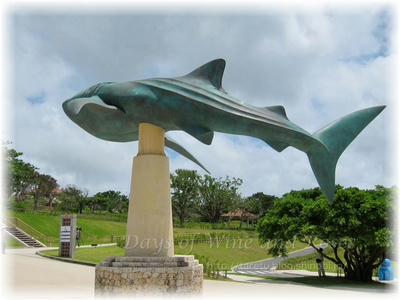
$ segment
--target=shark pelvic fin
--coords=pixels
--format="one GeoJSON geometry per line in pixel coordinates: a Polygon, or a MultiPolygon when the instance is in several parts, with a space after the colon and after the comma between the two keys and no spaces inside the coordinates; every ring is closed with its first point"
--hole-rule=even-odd
{"type": "Polygon", "coordinates": [[[264,109],[271,111],[278,114],[287,119],[288,119],[286,113],[285,108],[282,106],[278,105],[276,106],[272,106],[264,107],[264,109]]]}
{"type": "Polygon", "coordinates": [[[201,66],[190,73],[180,78],[189,81],[197,81],[199,80],[212,85],[217,89],[221,89],[223,73],[225,68],[226,63],[224,59],[216,59],[201,66]]]}
{"type": "Polygon", "coordinates": [[[210,130],[206,128],[198,126],[192,126],[184,125],[186,126],[181,126],[181,129],[195,138],[201,142],[207,145],[209,145],[212,143],[213,137],[213,131],[210,130]]]}
{"type": "Polygon", "coordinates": [[[285,143],[274,141],[268,140],[264,140],[268,145],[278,152],[280,152],[282,151],[289,146],[287,143],[285,143]]]}

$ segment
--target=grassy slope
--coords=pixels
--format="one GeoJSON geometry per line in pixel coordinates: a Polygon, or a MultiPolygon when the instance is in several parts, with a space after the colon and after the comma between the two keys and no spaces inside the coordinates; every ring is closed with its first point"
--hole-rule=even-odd
{"type": "MultiPolygon", "coordinates": [[[[312,253],[307,255],[293,258],[289,258],[285,260],[280,263],[277,269],[280,270],[305,270],[314,272],[318,272],[318,267],[316,261],[315,262],[316,257],[316,253],[312,253]]],[[[336,265],[331,261],[325,258],[324,261],[324,268],[326,272],[336,273],[338,269],[336,265]]],[[[323,251],[332,258],[333,256],[333,251],[330,247],[323,251]]],[[[394,274],[396,274],[397,266],[397,262],[392,260],[391,263],[391,267],[393,268],[394,274]]],[[[345,261],[343,258],[343,250],[339,249],[338,253],[343,262],[345,261]]],[[[343,274],[342,270],[339,271],[343,274]]]]}
{"type": "MultiPolygon", "coordinates": [[[[174,230],[174,236],[186,236],[198,233],[216,233],[220,236],[239,236],[240,239],[211,243],[206,242],[196,243],[182,243],[175,246],[175,254],[193,254],[197,256],[201,255],[210,258],[211,262],[217,262],[225,265],[229,268],[241,263],[254,261],[264,259],[270,257],[266,248],[259,245],[255,232],[251,231],[223,230],[219,229],[199,228],[184,228],[176,227],[174,230]]],[[[126,223],[122,222],[94,219],[82,218],[78,217],[77,224],[83,228],[81,238],[81,244],[103,243],[107,243],[111,242],[111,235],[124,236],[126,228],[126,223]]],[[[12,214],[26,223],[48,236],[58,239],[59,231],[59,216],[37,214],[18,212],[12,214]]],[[[123,255],[123,250],[119,248],[115,247],[113,248],[77,249],[76,255],[76,259],[87,261],[98,262],[106,256],[113,255],[123,255]]],[[[303,248],[307,245],[297,242],[290,246],[289,252],[303,248]]]]}
{"type": "MultiPolygon", "coordinates": [[[[201,255],[208,257],[213,262],[219,261],[217,263],[223,264],[225,268],[229,269],[241,263],[251,262],[271,257],[271,255],[267,253],[267,249],[259,245],[257,238],[251,238],[247,239],[223,241],[218,243],[214,242],[212,243],[203,243],[193,244],[193,249],[190,244],[186,247],[180,247],[180,245],[175,245],[175,254],[191,254],[196,256],[201,255]]],[[[305,245],[300,243],[296,243],[291,251],[302,249],[305,245]]]]}
{"type": "MultiPolygon", "coordinates": [[[[110,246],[112,247],[106,247],[84,248],[76,248],[75,253],[74,260],[97,263],[103,260],[105,257],[110,256],[114,256],[114,255],[118,256],[123,255],[123,249],[119,247],[115,246],[110,246]]],[[[58,249],[54,250],[50,250],[40,251],[42,253],[48,255],[54,256],[58,256],[58,249]]]]}
{"type": "MultiPolygon", "coordinates": [[[[104,243],[111,243],[111,235],[117,236],[121,236],[125,235],[126,229],[126,223],[124,222],[113,221],[94,219],[80,218],[78,214],[77,221],[77,225],[82,227],[81,244],[104,243]]],[[[59,232],[59,216],[36,214],[22,212],[12,211],[10,215],[17,217],[29,225],[47,236],[52,237],[58,240],[59,232]]],[[[244,237],[248,237],[255,236],[255,232],[249,231],[223,230],[219,229],[197,228],[184,228],[176,227],[174,230],[174,236],[179,235],[201,233],[207,233],[214,232],[220,235],[239,234],[244,237]]]]}
{"type": "MultiPolygon", "coordinates": [[[[318,272],[318,267],[316,261],[316,253],[312,253],[304,256],[295,257],[286,259],[279,264],[278,269],[281,270],[305,270],[314,272],[318,272]]],[[[326,272],[330,272],[335,273],[337,272],[337,267],[334,263],[329,260],[325,258],[324,261],[324,268],[326,272]]],[[[332,257],[334,256],[332,248],[324,249],[324,253],[332,257]]],[[[339,251],[339,257],[343,260],[343,251],[339,251]]]]}
{"type": "MultiPolygon", "coordinates": [[[[191,254],[196,256],[196,257],[200,255],[208,257],[213,262],[217,261],[224,266],[221,267],[229,269],[238,264],[248,262],[264,259],[270,257],[265,248],[260,247],[256,239],[242,240],[242,244],[239,244],[237,239],[234,244],[232,240],[228,241],[223,241],[218,244],[215,242],[211,243],[202,243],[175,245],[175,254],[191,254]],[[247,244],[243,243],[247,240],[247,244]]],[[[98,263],[107,256],[116,255],[123,255],[123,249],[115,246],[113,247],[81,248],[77,248],[75,252],[75,259],[78,260],[93,262],[98,263]]],[[[57,256],[58,254],[58,250],[49,250],[42,253],[57,256]]],[[[297,243],[294,250],[299,249],[304,247],[304,244],[297,243]]]]}
{"type": "Polygon", "coordinates": [[[6,236],[6,248],[20,248],[27,247],[14,239],[8,236],[6,236]]]}
{"type": "MultiPolygon", "coordinates": [[[[111,234],[118,235],[124,235],[126,230],[126,223],[121,222],[93,219],[79,219],[78,216],[77,223],[78,226],[82,227],[81,244],[102,243],[111,243],[111,234]]],[[[58,240],[59,232],[59,224],[60,220],[59,216],[26,213],[20,212],[14,212],[13,216],[17,217],[40,232],[50,237],[52,237],[58,240]]]]}

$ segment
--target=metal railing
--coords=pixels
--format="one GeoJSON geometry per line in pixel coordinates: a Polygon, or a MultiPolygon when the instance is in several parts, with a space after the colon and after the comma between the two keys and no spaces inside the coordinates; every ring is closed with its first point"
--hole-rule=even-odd
{"type": "Polygon", "coordinates": [[[24,222],[20,219],[16,217],[6,217],[4,218],[3,219],[3,223],[7,226],[12,227],[16,227],[23,231],[29,235],[36,239],[45,245],[50,247],[58,241],[55,238],[49,237],[35,229],[29,225],[24,222]]]}

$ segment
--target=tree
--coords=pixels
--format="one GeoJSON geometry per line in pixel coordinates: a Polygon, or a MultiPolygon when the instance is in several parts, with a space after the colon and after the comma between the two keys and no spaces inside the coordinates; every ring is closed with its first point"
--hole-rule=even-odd
{"type": "Polygon", "coordinates": [[[105,197],[107,199],[106,204],[106,208],[109,212],[113,212],[116,211],[120,213],[122,212],[123,208],[126,208],[129,201],[128,197],[124,195],[122,195],[120,191],[116,191],[110,190],[102,193],[105,197]]]}
{"type": "Polygon", "coordinates": [[[96,193],[93,197],[88,198],[88,205],[90,206],[92,213],[96,210],[106,210],[112,213],[112,212],[116,211],[120,213],[127,212],[128,208],[129,200],[127,196],[122,194],[118,191],[108,190],[110,191],[100,192],[96,193]]]}
{"type": "Polygon", "coordinates": [[[14,149],[9,149],[3,144],[3,151],[5,155],[5,164],[7,167],[7,174],[8,180],[7,189],[7,193],[9,197],[14,196],[17,202],[23,201],[27,194],[32,188],[35,184],[36,180],[37,168],[31,164],[25,162],[19,158],[24,153],[15,151],[14,149]]]}
{"type": "Polygon", "coordinates": [[[230,179],[228,176],[224,179],[220,178],[214,178],[208,175],[204,175],[204,177],[200,179],[199,196],[196,200],[195,208],[197,213],[203,217],[207,221],[214,223],[218,222],[222,213],[227,211],[237,199],[239,197],[238,190],[243,181],[239,178],[230,179]]]}
{"type": "Polygon", "coordinates": [[[119,200],[117,209],[119,213],[126,213],[128,212],[129,204],[129,198],[125,195],[121,194],[119,200]]]}
{"type": "Polygon", "coordinates": [[[98,210],[100,211],[105,210],[107,210],[107,204],[108,200],[106,196],[99,192],[93,196],[88,198],[88,204],[92,213],[98,210]]]}
{"type": "Polygon", "coordinates": [[[39,203],[40,199],[47,199],[49,206],[51,206],[54,196],[55,190],[58,186],[57,182],[54,178],[49,175],[44,174],[40,174],[40,173],[35,171],[34,178],[34,182],[32,191],[33,191],[34,206],[34,210],[37,210],[39,207],[39,203]]]}
{"type": "Polygon", "coordinates": [[[17,202],[23,201],[28,194],[29,193],[33,195],[34,205],[35,210],[38,208],[40,199],[45,198],[47,199],[50,206],[54,198],[54,191],[57,187],[57,181],[49,175],[39,173],[38,168],[29,163],[24,162],[20,157],[22,156],[23,152],[18,152],[14,149],[5,147],[8,144],[3,144],[3,151],[5,155],[5,162],[7,166],[8,180],[7,191],[8,197],[14,196],[17,202]]]}
{"type": "Polygon", "coordinates": [[[389,217],[393,212],[394,187],[390,189],[378,186],[373,190],[362,190],[353,187],[344,189],[340,186],[336,186],[335,200],[331,203],[322,195],[319,188],[300,191],[293,191],[276,200],[273,206],[257,224],[257,229],[261,243],[273,242],[269,252],[274,255],[286,255],[286,243],[297,238],[317,250],[316,239],[321,240],[329,244],[333,251],[333,255],[329,255],[324,252],[323,256],[343,269],[346,278],[361,281],[371,281],[373,270],[381,264],[388,250],[392,245],[392,232],[387,223],[389,217]],[[343,256],[339,255],[342,250],[343,256]]]}
{"type": "Polygon", "coordinates": [[[245,208],[247,211],[252,213],[261,217],[265,215],[267,211],[271,208],[274,202],[278,197],[272,195],[268,195],[261,192],[257,192],[250,196],[245,199],[245,208]]]}
{"type": "Polygon", "coordinates": [[[87,199],[88,192],[85,190],[81,190],[76,186],[72,185],[68,185],[59,196],[60,204],[60,209],[65,211],[69,211],[76,212],[81,214],[84,208],[87,203],[87,199]]]}
{"type": "Polygon", "coordinates": [[[191,170],[177,169],[174,174],[169,175],[171,179],[172,197],[172,208],[174,213],[178,216],[181,226],[183,226],[185,218],[189,216],[190,212],[193,208],[197,197],[198,196],[200,177],[195,170],[191,170]]]}

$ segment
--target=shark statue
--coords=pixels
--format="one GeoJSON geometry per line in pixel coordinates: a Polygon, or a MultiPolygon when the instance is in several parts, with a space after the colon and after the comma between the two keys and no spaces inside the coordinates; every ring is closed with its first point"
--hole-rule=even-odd
{"type": "MultiPolygon", "coordinates": [[[[172,78],[156,78],[124,82],[109,82],[99,83],[79,93],[63,103],[63,110],[72,121],[91,134],[101,139],[118,142],[138,141],[138,127],[140,123],[150,123],[160,127],[166,131],[181,130],[191,135],[202,143],[210,145],[213,139],[214,132],[218,132],[255,137],[264,141],[275,150],[279,152],[290,146],[306,153],[317,181],[324,195],[333,202],[335,186],[335,170],[338,159],[345,149],[364,128],[386,107],[376,106],[354,112],[339,119],[311,134],[289,120],[283,106],[255,107],[238,100],[228,94],[222,87],[222,78],[225,67],[225,60],[217,59],[207,63],[184,76],[172,78]]],[[[201,163],[183,147],[171,138],[165,137],[165,145],[191,160],[207,171],[201,163]]]]}

